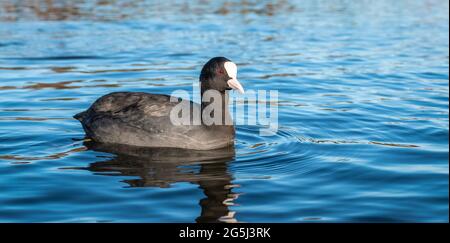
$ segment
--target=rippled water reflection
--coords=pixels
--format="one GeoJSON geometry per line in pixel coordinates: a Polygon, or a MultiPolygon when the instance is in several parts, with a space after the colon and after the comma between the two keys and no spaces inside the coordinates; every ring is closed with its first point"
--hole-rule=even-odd
{"type": "Polygon", "coordinates": [[[251,1],[168,1],[158,4],[152,1],[24,1],[6,0],[0,3],[0,221],[13,222],[276,222],[399,222],[403,221],[434,222],[448,221],[448,100],[449,27],[448,2],[442,1],[276,1],[271,3],[251,1]],[[247,89],[278,89],[279,131],[274,137],[260,137],[258,126],[237,126],[236,148],[232,151],[193,152],[166,150],[142,150],[126,147],[107,147],[85,141],[82,127],[71,115],[83,110],[100,95],[115,91],[139,91],[168,94],[177,89],[192,91],[191,83],[196,81],[202,64],[211,57],[224,54],[238,64],[240,79],[247,89]]]}

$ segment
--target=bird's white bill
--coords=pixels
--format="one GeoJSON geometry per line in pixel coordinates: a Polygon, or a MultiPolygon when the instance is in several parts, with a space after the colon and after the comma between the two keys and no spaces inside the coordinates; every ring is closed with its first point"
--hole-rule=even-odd
{"type": "Polygon", "coordinates": [[[233,89],[237,90],[242,94],[246,93],[245,92],[244,89],[238,80],[234,78],[231,79],[227,81],[228,86],[232,88],[233,89]]]}

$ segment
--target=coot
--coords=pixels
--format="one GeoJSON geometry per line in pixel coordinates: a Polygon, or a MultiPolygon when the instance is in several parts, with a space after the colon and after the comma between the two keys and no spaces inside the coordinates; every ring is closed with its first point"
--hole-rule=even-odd
{"type": "Polygon", "coordinates": [[[228,90],[235,89],[244,94],[244,90],[237,78],[237,65],[225,57],[216,57],[211,59],[203,66],[200,76],[200,82],[202,98],[201,105],[190,101],[183,101],[179,98],[166,95],[137,92],[114,92],[101,97],[93,103],[89,109],[75,115],[74,118],[80,121],[87,136],[97,142],[113,144],[121,144],[145,147],[157,147],[178,148],[200,150],[208,150],[226,147],[234,145],[235,130],[232,124],[228,108],[228,90]],[[188,111],[189,122],[180,123],[174,122],[174,110],[188,111]],[[213,98],[207,93],[219,94],[213,98]],[[221,109],[211,109],[212,106],[217,108],[218,103],[221,109]],[[194,119],[199,115],[198,122],[194,119]]]}

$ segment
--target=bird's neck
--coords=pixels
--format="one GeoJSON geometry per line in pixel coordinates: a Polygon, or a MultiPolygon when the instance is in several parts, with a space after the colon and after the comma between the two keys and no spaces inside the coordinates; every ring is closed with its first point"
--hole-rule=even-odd
{"type": "Polygon", "coordinates": [[[207,90],[202,89],[201,93],[202,97],[201,108],[202,123],[205,124],[205,119],[209,119],[211,118],[216,122],[212,125],[232,125],[232,119],[228,109],[229,101],[229,96],[228,91],[222,92],[215,91],[211,94],[214,94],[212,99],[210,94],[205,94],[207,90]]]}

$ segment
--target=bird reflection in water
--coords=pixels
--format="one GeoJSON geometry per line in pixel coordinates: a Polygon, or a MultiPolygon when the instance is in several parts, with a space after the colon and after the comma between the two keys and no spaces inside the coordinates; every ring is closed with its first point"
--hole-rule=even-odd
{"type": "Polygon", "coordinates": [[[239,186],[232,184],[233,177],[228,170],[228,163],[233,160],[235,153],[234,147],[230,147],[216,150],[202,151],[198,151],[170,148],[145,148],[129,146],[104,144],[89,142],[84,142],[87,148],[95,151],[111,153],[117,155],[109,160],[90,163],[88,167],[80,168],[88,170],[98,175],[115,176],[131,176],[138,177],[137,179],[123,180],[127,184],[132,187],[155,187],[166,188],[175,183],[182,182],[187,182],[199,185],[206,197],[200,200],[201,212],[200,216],[196,218],[196,222],[200,223],[217,222],[237,222],[234,216],[235,212],[230,211],[228,207],[234,204],[234,201],[239,195],[232,192],[232,188],[239,186]]]}

